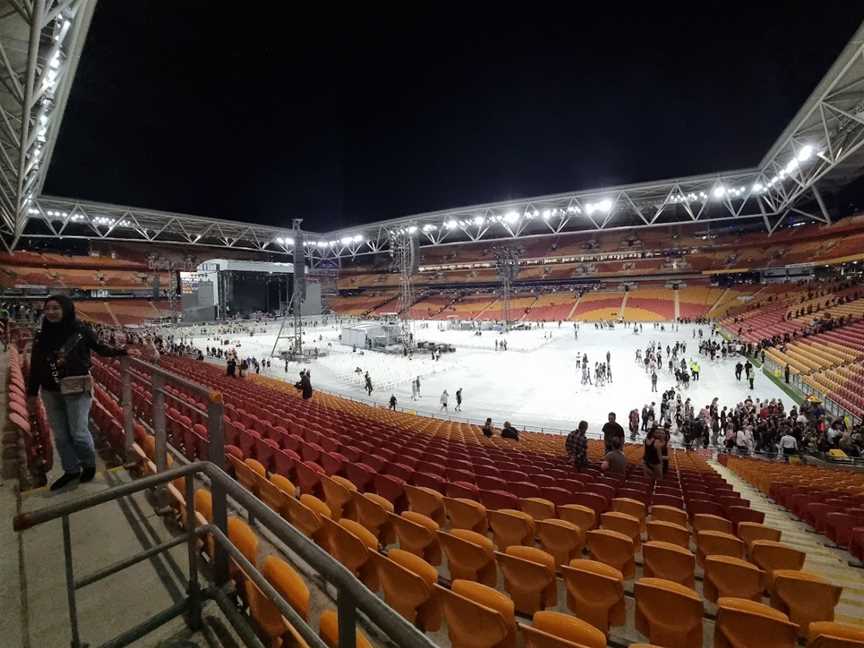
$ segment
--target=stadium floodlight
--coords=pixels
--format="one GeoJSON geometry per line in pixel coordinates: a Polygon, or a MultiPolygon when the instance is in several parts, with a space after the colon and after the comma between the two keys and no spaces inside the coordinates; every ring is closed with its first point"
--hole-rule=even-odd
{"type": "Polygon", "coordinates": [[[294,245],[294,241],[293,238],[286,238],[285,241],[288,245],[294,245]]]}
{"type": "Polygon", "coordinates": [[[511,210],[504,215],[504,219],[507,223],[512,224],[518,221],[520,215],[515,210],[511,210]]]}
{"type": "Polygon", "coordinates": [[[458,225],[457,221],[450,219],[452,220],[449,220],[444,223],[444,227],[448,230],[450,230],[455,229],[458,225]]]}
{"type": "Polygon", "coordinates": [[[351,236],[348,236],[341,238],[340,242],[344,245],[348,245],[352,242],[352,238],[351,236]]]}
{"type": "Polygon", "coordinates": [[[407,228],[407,232],[410,234],[412,234],[416,233],[418,229],[417,226],[413,225],[412,225],[407,228]]]}
{"type": "Polygon", "coordinates": [[[364,238],[361,234],[358,234],[353,237],[353,242],[358,242],[356,243],[363,242],[364,238]]]}
{"type": "Polygon", "coordinates": [[[485,221],[483,217],[478,215],[474,217],[473,222],[474,224],[478,226],[478,227],[483,225],[485,221]]]}
{"type": "Polygon", "coordinates": [[[279,244],[284,244],[285,242],[283,238],[279,237],[278,237],[274,240],[279,244]]]}
{"type": "Polygon", "coordinates": [[[726,188],[722,185],[718,185],[713,189],[712,194],[715,199],[722,199],[726,193],[726,188]]]}
{"type": "Polygon", "coordinates": [[[752,191],[757,193],[761,193],[764,189],[764,186],[759,182],[755,182],[752,186],[752,191]]]}
{"type": "Polygon", "coordinates": [[[814,151],[813,146],[808,144],[802,147],[799,151],[797,155],[797,160],[801,162],[807,161],[813,155],[814,151]]]}
{"type": "Polygon", "coordinates": [[[784,170],[786,174],[791,174],[799,165],[798,158],[792,158],[787,164],[784,170]]]}
{"type": "Polygon", "coordinates": [[[544,209],[542,213],[542,216],[544,220],[548,220],[551,216],[552,214],[552,210],[548,209],[544,209]]]}
{"type": "Polygon", "coordinates": [[[437,229],[437,227],[433,224],[430,223],[423,226],[423,231],[426,232],[432,231],[437,229]]]}

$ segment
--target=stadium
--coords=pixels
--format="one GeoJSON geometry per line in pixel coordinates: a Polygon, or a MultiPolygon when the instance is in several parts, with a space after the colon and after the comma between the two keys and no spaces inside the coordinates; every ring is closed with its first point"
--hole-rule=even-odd
{"type": "Polygon", "coordinates": [[[316,232],[311,218],[291,217],[279,226],[52,195],[43,191],[97,3],[7,1],[0,16],[0,278],[4,381],[0,553],[3,646],[358,646],[516,648],[759,646],[864,647],[864,212],[854,206],[864,184],[864,25],[860,26],[776,140],[752,167],[459,206],[316,232]]]}

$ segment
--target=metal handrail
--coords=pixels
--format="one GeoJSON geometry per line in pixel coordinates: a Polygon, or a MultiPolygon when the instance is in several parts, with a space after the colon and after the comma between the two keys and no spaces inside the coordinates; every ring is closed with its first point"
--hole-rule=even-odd
{"type": "MultiPolygon", "coordinates": [[[[64,536],[68,536],[68,517],[74,513],[185,477],[187,486],[187,520],[195,520],[193,475],[202,475],[254,515],[257,520],[336,588],[340,648],[354,648],[356,639],[356,608],[362,610],[370,620],[402,648],[431,648],[435,645],[426,636],[368,589],[348,570],[222,470],[210,462],[201,461],[151,475],[67,502],[16,515],[12,527],[19,532],[58,518],[64,519],[64,536]]],[[[189,534],[200,535],[208,532],[276,606],[309,643],[317,647],[326,645],[260,572],[228,539],[227,530],[216,523],[195,527],[189,534]]],[[[78,584],[90,584],[127,566],[131,558],[101,570],[97,576],[83,577],[78,584]]],[[[70,611],[74,612],[74,591],[70,596],[70,611]]],[[[67,554],[67,573],[71,562],[71,550],[67,554]]]]}

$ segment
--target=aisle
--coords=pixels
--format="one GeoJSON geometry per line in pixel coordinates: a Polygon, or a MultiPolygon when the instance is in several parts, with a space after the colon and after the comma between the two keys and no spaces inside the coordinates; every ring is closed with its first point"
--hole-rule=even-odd
{"type": "Polygon", "coordinates": [[[716,462],[711,462],[712,467],[746,499],[750,501],[752,508],[765,513],[765,525],[782,530],[781,542],[807,553],[804,570],[818,574],[844,588],[840,602],[835,610],[835,621],[864,625],[864,569],[850,566],[850,562],[858,563],[847,551],[832,546],[828,538],[816,532],[765,496],[759,490],[743,480],[734,472],[716,462]]]}

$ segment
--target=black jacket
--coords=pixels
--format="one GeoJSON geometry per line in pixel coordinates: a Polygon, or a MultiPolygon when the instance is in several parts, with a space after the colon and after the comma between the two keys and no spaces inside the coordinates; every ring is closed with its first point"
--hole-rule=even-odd
{"type": "MultiPolygon", "coordinates": [[[[81,376],[89,373],[91,365],[90,354],[91,350],[102,356],[120,356],[128,354],[125,350],[113,348],[103,344],[97,339],[90,327],[80,322],[76,322],[73,334],[80,333],[82,337],[79,343],[66,354],[64,366],[58,368],[60,378],[71,376],[81,376]]],[[[59,391],[59,386],[56,382],[49,366],[49,352],[41,349],[38,333],[32,346],[30,368],[27,391],[28,396],[37,396],[40,387],[48,391],[59,391]]]]}

